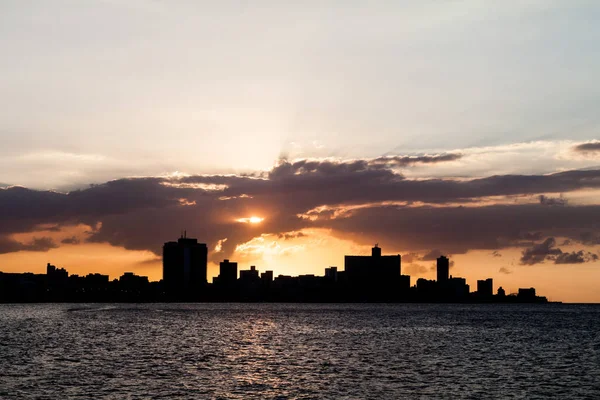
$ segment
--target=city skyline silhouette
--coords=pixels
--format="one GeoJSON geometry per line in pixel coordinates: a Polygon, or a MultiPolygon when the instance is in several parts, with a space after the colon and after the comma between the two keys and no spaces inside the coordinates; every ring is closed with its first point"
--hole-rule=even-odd
{"type": "Polygon", "coordinates": [[[238,270],[238,263],[227,258],[219,263],[219,274],[209,283],[207,274],[208,256],[207,245],[190,237],[185,230],[177,241],[165,242],[163,246],[163,273],[161,281],[153,282],[132,272],[126,272],[117,279],[110,281],[109,276],[95,272],[84,276],[70,275],[65,268],[58,268],[49,262],[46,267],[46,274],[18,273],[0,273],[0,302],[175,302],[187,301],[196,302],[339,302],[363,302],[500,303],[546,303],[548,299],[536,295],[535,287],[519,288],[518,292],[509,294],[500,286],[495,293],[492,277],[477,281],[476,291],[472,291],[464,278],[450,275],[450,260],[442,254],[436,260],[436,280],[419,279],[411,286],[411,277],[401,273],[401,255],[383,255],[378,243],[372,248],[370,255],[345,255],[343,271],[336,266],[325,267],[323,277],[312,274],[294,276],[277,274],[270,270],[260,273],[254,264],[247,270],[238,270]]]}

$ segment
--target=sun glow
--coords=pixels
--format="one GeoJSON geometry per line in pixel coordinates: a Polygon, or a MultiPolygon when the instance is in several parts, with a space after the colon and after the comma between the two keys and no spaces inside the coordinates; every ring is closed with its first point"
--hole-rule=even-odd
{"type": "Polygon", "coordinates": [[[257,224],[263,221],[265,219],[260,217],[254,216],[250,216],[252,217],[244,218],[240,218],[235,221],[243,223],[257,224]]]}

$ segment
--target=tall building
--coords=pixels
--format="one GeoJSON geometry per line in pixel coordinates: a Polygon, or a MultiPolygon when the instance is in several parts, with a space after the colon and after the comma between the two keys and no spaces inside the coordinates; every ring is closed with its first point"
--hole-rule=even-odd
{"type": "Polygon", "coordinates": [[[219,284],[225,285],[229,285],[234,284],[237,280],[238,270],[238,266],[237,262],[232,262],[226,259],[222,262],[220,262],[220,271],[218,279],[219,284]]]}
{"type": "Polygon", "coordinates": [[[68,272],[63,268],[57,268],[53,265],[49,263],[47,263],[47,267],[46,271],[47,279],[50,281],[55,281],[66,280],[68,277],[68,272]]]}
{"type": "Polygon", "coordinates": [[[449,259],[443,255],[438,258],[437,259],[437,282],[441,283],[444,282],[448,281],[449,277],[449,259]]]}
{"type": "Polygon", "coordinates": [[[333,266],[332,267],[326,268],[325,271],[325,278],[330,281],[333,282],[337,282],[338,274],[337,267],[333,266]]]}
{"type": "Polygon", "coordinates": [[[273,271],[266,271],[262,273],[261,272],[260,277],[262,282],[268,284],[272,282],[273,280],[273,271]]]}
{"type": "Polygon", "coordinates": [[[372,249],[372,256],[362,256],[346,255],[344,267],[346,275],[346,279],[353,284],[370,284],[377,283],[388,284],[396,281],[400,277],[401,271],[401,255],[391,255],[381,256],[381,249],[376,244],[372,249]]]}
{"type": "Polygon", "coordinates": [[[477,283],[477,292],[478,296],[483,297],[489,297],[493,296],[493,278],[489,278],[485,280],[478,280],[477,283]]]}
{"type": "Polygon", "coordinates": [[[536,298],[536,292],[535,288],[519,288],[517,297],[522,300],[532,300],[536,298]]]}
{"type": "Polygon", "coordinates": [[[402,275],[401,274],[399,283],[400,281],[399,289],[406,292],[407,291],[410,289],[410,285],[411,277],[408,275],[402,275]]]}
{"type": "Polygon", "coordinates": [[[251,266],[249,270],[240,270],[240,281],[247,284],[248,283],[255,283],[259,281],[260,280],[259,273],[255,266],[251,266]]]}
{"type": "Polygon", "coordinates": [[[170,293],[188,293],[201,287],[207,283],[207,260],[208,252],[207,245],[202,243],[198,243],[197,239],[191,238],[187,238],[185,232],[177,242],[166,242],[163,247],[163,279],[165,290],[170,293]]]}
{"type": "Polygon", "coordinates": [[[454,298],[462,298],[468,296],[470,292],[470,286],[466,282],[466,278],[454,277],[450,276],[450,278],[446,281],[442,287],[443,288],[442,293],[447,296],[454,298]]]}

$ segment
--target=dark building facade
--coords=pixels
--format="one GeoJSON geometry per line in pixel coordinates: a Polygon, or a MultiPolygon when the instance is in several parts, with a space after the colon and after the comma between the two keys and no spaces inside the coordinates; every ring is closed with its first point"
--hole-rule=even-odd
{"type": "Polygon", "coordinates": [[[177,242],[168,242],[163,245],[163,280],[165,290],[169,293],[188,293],[204,286],[207,282],[207,260],[208,252],[207,245],[202,243],[198,243],[197,239],[189,238],[184,234],[177,242]]]}
{"type": "Polygon", "coordinates": [[[360,285],[379,283],[396,283],[401,274],[401,255],[391,255],[381,256],[381,249],[376,245],[372,249],[372,256],[364,256],[346,255],[344,267],[345,271],[345,279],[351,284],[362,284],[360,285]]]}
{"type": "MultiPolygon", "coordinates": [[[[238,274],[238,266],[237,262],[232,262],[226,259],[222,262],[220,262],[219,276],[215,279],[215,283],[222,285],[232,285],[237,282],[238,274]]],[[[255,273],[258,274],[258,272],[255,273]]]]}
{"type": "Polygon", "coordinates": [[[249,270],[240,270],[240,281],[244,282],[245,283],[255,283],[259,281],[260,280],[259,273],[255,266],[251,266],[249,270]]]}
{"type": "Polygon", "coordinates": [[[58,281],[62,281],[67,279],[68,277],[68,272],[63,268],[58,268],[55,266],[49,263],[47,263],[46,272],[47,277],[49,280],[58,281]]]}
{"type": "Polygon", "coordinates": [[[493,296],[493,278],[489,278],[485,280],[478,280],[477,283],[477,292],[478,296],[483,297],[489,297],[493,296]]]}
{"type": "MultiPolygon", "coordinates": [[[[20,273],[0,273],[0,303],[15,302],[149,302],[178,301],[309,302],[403,302],[518,303],[548,303],[547,298],[537,296],[535,288],[520,288],[518,293],[507,295],[503,288],[498,288],[497,295],[493,295],[493,279],[478,280],[477,292],[470,292],[470,288],[464,278],[449,276],[447,280],[440,282],[420,278],[412,288],[410,276],[395,274],[398,269],[397,258],[390,269],[397,278],[387,280],[385,270],[378,269],[377,259],[382,258],[380,251],[376,246],[371,257],[365,257],[367,272],[358,270],[359,274],[373,280],[356,282],[355,271],[350,264],[349,272],[355,283],[349,284],[345,271],[337,271],[336,267],[325,268],[325,276],[306,275],[294,276],[280,275],[273,280],[273,271],[267,271],[261,274],[254,265],[248,270],[242,270],[237,279],[237,263],[226,260],[221,263],[220,276],[215,279],[215,285],[207,285],[200,293],[165,294],[164,282],[150,282],[147,277],[136,275],[132,272],[126,272],[118,279],[109,280],[109,276],[93,272],[85,276],[71,275],[64,269],[47,264],[46,274],[20,273]]],[[[364,266],[359,263],[353,267],[360,268],[364,266]]]]}
{"type": "Polygon", "coordinates": [[[451,277],[445,282],[441,284],[441,289],[443,293],[451,298],[459,299],[469,296],[470,290],[470,286],[466,282],[466,278],[457,277],[451,277]]]}
{"type": "Polygon", "coordinates": [[[260,274],[261,281],[267,283],[271,283],[273,280],[273,271],[266,271],[260,274]]]}
{"type": "Polygon", "coordinates": [[[517,297],[520,299],[524,300],[526,299],[531,300],[536,298],[536,292],[535,288],[519,288],[517,297]]]}
{"type": "Polygon", "coordinates": [[[399,282],[400,284],[399,286],[400,290],[404,290],[405,291],[409,290],[411,282],[411,277],[408,275],[401,275],[400,278],[399,282]]]}
{"type": "Polygon", "coordinates": [[[148,286],[149,282],[148,277],[144,276],[139,276],[131,272],[124,272],[124,274],[119,278],[119,282],[122,288],[140,290],[148,286]]]}
{"type": "Polygon", "coordinates": [[[325,278],[330,281],[333,282],[337,282],[338,278],[338,274],[337,267],[333,266],[332,267],[326,268],[325,271],[325,278]]]}
{"type": "Polygon", "coordinates": [[[448,281],[449,277],[449,259],[443,255],[438,258],[437,259],[437,282],[441,283],[444,282],[448,281]]]}

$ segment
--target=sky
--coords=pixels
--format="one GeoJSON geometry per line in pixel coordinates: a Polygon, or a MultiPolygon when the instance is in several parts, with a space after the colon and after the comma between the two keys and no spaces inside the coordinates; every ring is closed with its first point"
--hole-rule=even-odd
{"type": "Polygon", "coordinates": [[[279,274],[319,274],[331,264],[343,268],[343,254],[369,254],[373,243],[380,243],[384,254],[403,254],[402,273],[432,279],[435,254],[448,254],[453,262],[452,275],[465,277],[473,289],[477,279],[491,278],[510,293],[530,285],[551,299],[572,302],[600,302],[600,92],[599,5],[596,1],[404,1],[180,1],[139,0],[53,1],[4,0],[0,8],[0,272],[43,272],[48,261],[75,273],[103,272],[115,278],[128,271],[161,279],[161,243],[178,238],[183,229],[210,247],[209,279],[218,273],[218,261],[227,258],[279,274]]]}

